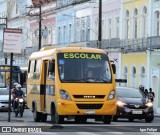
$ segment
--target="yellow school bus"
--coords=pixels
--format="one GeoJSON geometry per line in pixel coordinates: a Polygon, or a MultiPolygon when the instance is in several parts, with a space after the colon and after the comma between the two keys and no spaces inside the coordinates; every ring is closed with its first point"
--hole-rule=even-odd
{"type": "Polygon", "coordinates": [[[88,118],[101,119],[104,123],[109,124],[111,123],[112,115],[115,115],[116,111],[116,87],[114,76],[115,69],[115,65],[110,63],[109,59],[106,52],[100,49],[91,48],[85,47],[45,47],[39,51],[32,54],[29,58],[28,72],[27,85],[27,106],[31,109],[33,113],[34,121],[46,121],[47,115],[51,115],[51,121],[54,123],[63,123],[65,118],[72,118],[78,123],[86,122],[88,118]]]}

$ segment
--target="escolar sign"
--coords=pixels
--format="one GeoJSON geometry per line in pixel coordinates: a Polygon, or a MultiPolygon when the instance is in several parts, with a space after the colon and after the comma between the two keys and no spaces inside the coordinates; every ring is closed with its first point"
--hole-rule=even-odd
{"type": "Polygon", "coordinates": [[[101,59],[101,55],[99,54],[85,53],[64,53],[64,58],[75,58],[88,59],[101,59]]]}

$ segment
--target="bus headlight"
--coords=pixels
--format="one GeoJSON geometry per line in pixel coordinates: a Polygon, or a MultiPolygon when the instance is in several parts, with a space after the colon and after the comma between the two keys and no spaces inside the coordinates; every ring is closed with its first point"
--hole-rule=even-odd
{"type": "Polygon", "coordinates": [[[63,99],[67,100],[71,100],[71,99],[67,91],[63,90],[60,90],[60,97],[63,99]]]}
{"type": "Polygon", "coordinates": [[[114,99],[115,95],[115,91],[113,90],[112,90],[109,95],[108,98],[108,100],[110,100],[114,99]]]}

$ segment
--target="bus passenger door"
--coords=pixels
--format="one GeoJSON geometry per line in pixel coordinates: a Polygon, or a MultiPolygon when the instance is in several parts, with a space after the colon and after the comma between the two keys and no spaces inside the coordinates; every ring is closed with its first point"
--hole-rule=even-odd
{"type": "Polygon", "coordinates": [[[47,79],[46,75],[47,77],[48,62],[46,59],[45,61],[43,61],[44,68],[43,73],[43,83],[41,91],[41,103],[42,107],[41,105],[41,111],[46,111],[46,77],[47,79]]]}

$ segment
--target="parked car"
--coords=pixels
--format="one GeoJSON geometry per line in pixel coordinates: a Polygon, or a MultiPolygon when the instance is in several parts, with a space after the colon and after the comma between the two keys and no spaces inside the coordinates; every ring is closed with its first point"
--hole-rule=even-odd
{"type": "Polygon", "coordinates": [[[152,103],[148,98],[148,97],[143,94],[139,89],[127,87],[117,87],[117,112],[115,116],[113,116],[113,121],[117,121],[118,118],[126,118],[130,120],[128,121],[134,121],[134,119],[145,119],[146,122],[152,122],[154,118],[153,104],[152,103]]]}
{"type": "Polygon", "coordinates": [[[7,112],[9,105],[8,107],[9,99],[9,90],[6,88],[1,88],[0,91],[0,110],[6,110],[7,112]]]}

